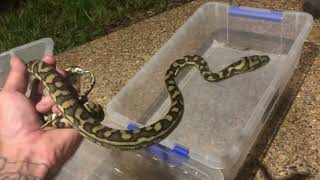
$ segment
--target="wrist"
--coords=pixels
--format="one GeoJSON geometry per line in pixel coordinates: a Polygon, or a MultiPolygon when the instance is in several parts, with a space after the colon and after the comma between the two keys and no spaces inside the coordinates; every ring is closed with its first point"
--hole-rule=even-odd
{"type": "Polygon", "coordinates": [[[1,165],[0,173],[0,177],[1,179],[6,178],[11,179],[15,179],[19,177],[23,179],[44,179],[47,174],[49,170],[49,168],[46,164],[33,161],[28,158],[22,159],[18,159],[10,158],[6,156],[0,155],[0,167],[1,165]]]}
{"type": "Polygon", "coordinates": [[[10,179],[11,178],[15,179],[15,177],[24,177],[21,179],[44,179],[48,173],[52,166],[50,164],[47,158],[39,156],[36,151],[31,150],[33,149],[24,148],[20,146],[10,145],[12,146],[1,146],[4,144],[0,144],[0,179],[6,177],[10,179]],[[5,147],[9,147],[11,149],[6,149],[5,147]]]}

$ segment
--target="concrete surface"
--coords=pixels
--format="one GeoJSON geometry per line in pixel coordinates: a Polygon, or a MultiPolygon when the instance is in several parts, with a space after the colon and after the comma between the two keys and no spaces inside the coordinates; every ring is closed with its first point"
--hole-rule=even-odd
{"type": "MultiPolygon", "coordinates": [[[[238,175],[237,179],[246,179],[251,178],[260,179],[260,173],[256,167],[256,163],[261,162],[272,173],[274,177],[279,177],[297,171],[307,172],[313,175],[320,174],[320,88],[318,88],[320,80],[320,57],[318,52],[320,45],[320,21],[316,20],[312,31],[304,47],[299,66],[285,91],[276,111],[272,115],[257,142],[248,157],[246,162],[238,175]]],[[[202,0],[197,0],[153,17],[147,19],[83,45],[79,47],[69,50],[57,56],[58,64],[62,67],[66,67],[72,65],[78,65],[92,71],[97,77],[97,83],[90,98],[102,104],[107,104],[111,99],[126,83],[172,35],[199,6],[208,1],[202,0]]],[[[264,0],[234,0],[232,1],[224,1],[236,5],[240,5],[281,10],[302,10],[302,0],[280,0],[276,1],[264,0]]]]}

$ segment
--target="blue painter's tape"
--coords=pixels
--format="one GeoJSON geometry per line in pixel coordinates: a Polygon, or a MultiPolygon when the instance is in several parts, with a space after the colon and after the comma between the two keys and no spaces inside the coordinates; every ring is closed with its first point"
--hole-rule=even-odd
{"type": "Polygon", "coordinates": [[[189,150],[180,146],[176,145],[175,147],[174,145],[173,151],[181,155],[188,157],[189,153],[189,150]]]}
{"type": "Polygon", "coordinates": [[[130,130],[135,130],[139,129],[136,125],[132,124],[128,124],[127,129],[130,130]]]}
{"type": "MultiPolygon", "coordinates": [[[[160,155],[162,157],[163,156],[160,152],[159,154],[160,151],[158,147],[156,146],[158,145],[154,145],[147,148],[147,149],[155,153],[160,155]]],[[[131,130],[135,130],[139,129],[139,127],[133,124],[128,124],[127,129],[131,130]]]]}
{"type": "Polygon", "coordinates": [[[282,22],[283,18],[283,12],[277,11],[271,11],[273,10],[268,11],[258,10],[246,8],[242,8],[237,6],[229,6],[229,15],[234,16],[238,16],[245,17],[249,18],[266,20],[278,22],[282,22]]]}
{"type": "Polygon", "coordinates": [[[164,161],[168,163],[177,167],[183,166],[183,163],[188,161],[189,159],[189,157],[176,152],[165,147],[159,144],[157,145],[152,146],[148,148],[147,147],[147,151],[151,152],[151,153],[156,155],[157,157],[162,159],[164,161]]]}
{"type": "Polygon", "coordinates": [[[170,161],[170,159],[169,154],[160,148],[162,146],[160,145],[154,145],[152,146],[148,148],[147,147],[147,151],[152,152],[150,153],[156,154],[158,158],[160,158],[165,161],[170,161]]]}
{"type": "MultiPolygon", "coordinates": [[[[163,148],[165,148],[162,145],[158,144],[154,145],[153,145],[147,148],[146,150],[152,153],[157,155],[160,158],[165,161],[174,163],[176,166],[180,165],[181,162],[189,160],[188,159],[189,150],[186,149],[180,146],[176,145],[172,150],[168,149],[167,148],[167,152],[162,149],[163,148]],[[175,162],[177,157],[180,160],[177,162],[175,162]]],[[[137,125],[132,124],[128,124],[127,129],[132,130],[140,129],[136,126],[137,125]]]]}

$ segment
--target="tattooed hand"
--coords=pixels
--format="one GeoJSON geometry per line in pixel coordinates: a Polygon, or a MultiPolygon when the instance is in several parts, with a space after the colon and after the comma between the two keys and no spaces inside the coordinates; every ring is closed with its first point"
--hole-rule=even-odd
{"type": "MultiPolygon", "coordinates": [[[[52,100],[48,97],[42,97],[41,93],[33,94],[31,100],[24,95],[27,88],[28,80],[26,67],[22,61],[15,57],[10,60],[11,70],[4,86],[0,93],[0,180],[5,179],[44,179],[50,169],[50,172],[61,167],[64,162],[71,157],[79,145],[81,138],[74,129],[52,129],[48,128],[40,129],[42,124],[37,113],[43,113],[51,111],[57,112],[57,108],[53,106],[52,100]]],[[[55,64],[55,60],[51,57],[47,57],[42,58],[46,63],[55,64]]],[[[36,89],[42,93],[41,87],[36,89]]]]}

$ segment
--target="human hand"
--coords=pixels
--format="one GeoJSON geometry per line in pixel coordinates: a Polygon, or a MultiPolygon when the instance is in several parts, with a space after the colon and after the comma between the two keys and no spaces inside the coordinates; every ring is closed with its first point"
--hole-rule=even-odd
{"type": "MultiPolygon", "coordinates": [[[[42,97],[42,88],[37,88],[37,93],[32,95],[30,100],[24,95],[26,91],[28,83],[28,76],[26,67],[22,61],[15,57],[10,60],[11,69],[6,82],[0,94],[0,177],[13,177],[17,176],[26,178],[31,177],[40,179],[45,177],[49,170],[59,168],[68,159],[72,156],[79,145],[81,139],[75,129],[59,129],[47,128],[41,129],[42,123],[37,113],[43,113],[51,111],[56,112],[58,111],[50,97],[39,98],[42,97]]],[[[56,61],[51,57],[47,56],[42,59],[47,63],[54,65],[56,61]]],[[[60,70],[61,74],[64,73],[60,70]]]]}

